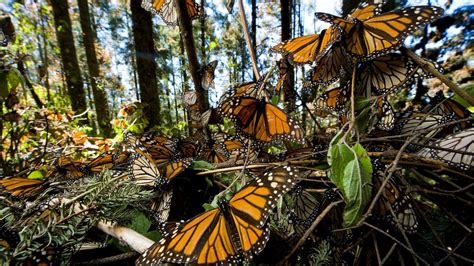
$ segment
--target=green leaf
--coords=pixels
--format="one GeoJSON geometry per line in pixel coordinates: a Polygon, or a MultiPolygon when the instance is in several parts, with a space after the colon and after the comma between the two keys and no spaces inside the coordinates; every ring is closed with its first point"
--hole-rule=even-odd
{"type": "Polygon", "coordinates": [[[327,160],[329,165],[332,165],[332,151],[334,147],[335,146],[339,144],[343,135],[344,135],[344,132],[341,130],[334,136],[330,143],[327,155],[327,160]]]}
{"type": "Polygon", "coordinates": [[[343,186],[341,190],[343,193],[346,203],[344,211],[344,226],[352,226],[358,223],[364,212],[368,203],[370,202],[371,193],[372,165],[366,151],[358,142],[352,149],[354,152],[355,157],[344,168],[343,186]]]}
{"type": "MultiPolygon", "coordinates": [[[[471,104],[462,97],[457,94],[455,94],[451,99],[457,102],[467,108],[471,107],[471,104]]],[[[461,90],[463,90],[469,95],[472,97],[474,97],[474,85],[470,84],[467,84],[463,86],[462,85],[461,90]]],[[[470,110],[471,113],[474,111],[470,110]]]]}
{"type": "Polygon", "coordinates": [[[36,170],[32,172],[26,177],[29,179],[43,179],[44,177],[41,171],[38,171],[36,170]]]}
{"type": "Polygon", "coordinates": [[[192,169],[197,170],[209,170],[214,168],[214,165],[206,161],[202,161],[202,160],[200,161],[194,161],[192,166],[191,167],[192,169]]]}
{"type": "Polygon", "coordinates": [[[136,231],[141,234],[145,234],[149,230],[151,225],[151,221],[142,213],[140,212],[139,214],[134,217],[129,226],[129,228],[130,228],[136,231]]]}
{"type": "Polygon", "coordinates": [[[143,234],[143,235],[152,240],[157,241],[161,238],[161,235],[159,231],[150,231],[143,234]]]}
{"type": "Polygon", "coordinates": [[[330,179],[344,194],[344,170],[346,166],[350,161],[354,159],[354,153],[352,149],[345,143],[341,143],[331,147],[329,153],[330,151],[331,161],[332,161],[331,166],[331,172],[330,179]]]}

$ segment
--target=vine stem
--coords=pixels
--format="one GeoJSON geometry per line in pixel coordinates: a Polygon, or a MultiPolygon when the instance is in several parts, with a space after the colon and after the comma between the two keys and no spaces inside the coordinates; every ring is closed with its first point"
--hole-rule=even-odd
{"type": "Polygon", "coordinates": [[[432,74],[439,79],[453,91],[457,94],[464,99],[469,102],[469,104],[474,106],[474,98],[472,97],[467,93],[463,90],[458,87],[455,83],[450,80],[444,75],[441,73],[426,60],[422,58],[415,53],[409,49],[402,47],[401,50],[416,63],[422,68],[426,71],[432,74]]]}
{"type": "Polygon", "coordinates": [[[256,78],[258,79],[260,78],[260,74],[258,70],[257,63],[256,55],[251,41],[249,32],[248,28],[248,24],[246,18],[245,12],[243,4],[243,0],[239,0],[239,5],[242,25],[244,33],[244,35],[248,48],[252,63],[252,68],[256,78]]]}

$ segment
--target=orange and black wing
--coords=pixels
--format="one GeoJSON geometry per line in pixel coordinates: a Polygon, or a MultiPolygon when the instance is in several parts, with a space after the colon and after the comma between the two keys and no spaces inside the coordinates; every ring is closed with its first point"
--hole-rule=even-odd
{"type": "Polygon", "coordinates": [[[291,189],[296,183],[298,176],[297,170],[288,166],[274,168],[260,176],[256,177],[234,195],[230,200],[228,204],[234,227],[239,237],[239,250],[246,259],[250,258],[255,254],[259,253],[264,248],[269,236],[268,227],[264,227],[268,218],[280,197],[291,189]]]}
{"type": "Polygon", "coordinates": [[[286,193],[296,184],[299,174],[296,169],[288,166],[283,166],[279,167],[276,167],[267,171],[262,175],[256,177],[252,180],[244,187],[239,191],[230,199],[229,204],[234,220],[237,217],[243,218],[248,223],[258,228],[262,228],[266,222],[268,217],[276,205],[277,201],[282,195],[286,193]]]}
{"type": "Polygon", "coordinates": [[[178,159],[169,161],[166,165],[165,168],[164,172],[165,174],[165,178],[169,181],[173,179],[180,174],[187,168],[190,166],[193,160],[192,158],[184,158],[182,159],[178,159]]]}
{"type": "Polygon", "coordinates": [[[280,53],[287,57],[291,63],[295,65],[304,64],[309,64],[314,62],[318,62],[320,58],[326,54],[331,48],[333,44],[341,39],[341,31],[339,27],[331,27],[322,31],[321,34],[313,34],[295,38],[279,44],[272,48],[273,51],[280,53]]]}
{"type": "MultiPolygon", "coordinates": [[[[383,189],[382,194],[375,206],[374,211],[374,218],[388,222],[393,225],[398,224],[406,231],[410,233],[416,232],[418,225],[416,213],[411,203],[411,199],[407,194],[403,193],[398,184],[397,179],[391,178],[383,189]]],[[[373,194],[378,192],[384,179],[382,171],[374,171],[373,186],[373,194]]]]}
{"type": "Polygon", "coordinates": [[[1,186],[14,197],[26,196],[28,197],[33,196],[39,194],[42,190],[42,185],[44,182],[43,180],[24,178],[11,178],[7,179],[0,180],[0,186],[1,186]]]}
{"type": "Polygon", "coordinates": [[[80,161],[76,160],[74,160],[71,158],[67,156],[61,156],[57,159],[56,164],[56,170],[57,168],[59,174],[64,175],[66,178],[71,179],[76,179],[81,178],[87,175],[88,173],[87,169],[85,164],[80,161]]]}
{"type": "Polygon", "coordinates": [[[417,6],[405,8],[377,15],[376,8],[373,7],[374,12],[369,10],[370,5],[363,9],[358,9],[345,19],[328,14],[322,13],[315,14],[318,18],[339,26],[344,30],[347,49],[349,53],[359,59],[365,60],[374,58],[387,53],[399,47],[402,43],[406,36],[412,33],[423,25],[432,22],[444,12],[441,8],[429,6],[417,6]]]}
{"type": "MultiPolygon", "coordinates": [[[[177,11],[175,5],[174,0],[142,0],[142,5],[141,5],[144,9],[160,16],[166,24],[173,26],[178,25],[178,18],[177,11]]],[[[191,19],[195,19],[201,15],[201,9],[199,5],[193,0],[185,0],[186,2],[187,13],[191,19]]]]}
{"type": "Polygon", "coordinates": [[[167,234],[158,242],[142,254],[135,264],[140,265],[157,265],[162,262],[183,263],[211,264],[230,260],[237,255],[237,251],[233,243],[229,225],[219,208],[217,208],[203,213],[183,223],[179,223],[169,228],[167,234]]]}
{"type": "Polygon", "coordinates": [[[339,42],[333,46],[331,50],[324,55],[317,63],[315,67],[312,68],[311,74],[309,80],[312,84],[321,85],[327,85],[332,83],[336,81],[344,72],[344,65],[350,63],[347,59],[345,50],[342,46],[342,42],[339,42]]]}
{"type": "Polygon", "coordinates": [[[214,85],[215,71],[218,62],[216,59],[208,64],[203,68],[202,68],[200,72],[201,72],[202,80],[201,84],[204,89],[207,90],[214,85]]]}
{"type": "Polygon", "coordinates": [[[219,105],[219,109],[222,116],[230,118],[242,133],[259,141],[267,143],[277,139],[282,139],[294,141],[303,142],[304,138],[302,129],[282,110],[276,106],[263,100],[259,100],[252,97],[232,97],[219,105]]]}
{"type": "Polygon", "coordinates": [[[322,111],[326,112],[335,113],[343,113],[345,106],[349,99],[349,87],[336,87],[325,92],[316,100],[315,104],[315,108],[322,111]]]}

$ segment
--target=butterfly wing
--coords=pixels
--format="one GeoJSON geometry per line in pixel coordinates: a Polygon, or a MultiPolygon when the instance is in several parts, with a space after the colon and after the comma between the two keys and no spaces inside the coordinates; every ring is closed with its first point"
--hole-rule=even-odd
{"type": "Polygon", "coordinates": [[[142,254],[135,264],[140,265],[157,265],[162,262],[183,263],[197,262],[199,264],[208,264],[228,260],[237,254],[231,238],[230,228],[221,211],[217,208],[203,213],[183,223],[178,223],[173,228],[169,228],[168,233],[158,242],[142,254]]]}
{"type": "Polygon", "coordinates": [[[452,166],[464,170],[471,170],[474,166],[473,156],[474,150],[474,128],[470,128],[447,136],[430,144],[430,148],[426,147],[419,151],[417,155],[424,157],[443,161],[452,166]],[[449,149],[451,150],[442,150],[441,148],[449,149]],[[437,149],[438,146],[440,149],[437,149]]]}
{"type": "Polygon", "coordinates": [[[133,156],[132,162],[129,167],[129,175],[132,180],[138,185],[147,186],[153,186],[162,185],[168,181],[162,177],[156,165],[153,161],[151,157],[146,154],[142,153],[138,153],[133,156]]]}
{"type": "Polygon", "coordinates": [[[6,179],[0,180],[0,185],[14,197],[27,196],[32,196],[36,195],[41,192],[41,185],[45,182],[37,179],[21,178],[10,178],[6,179]]]}
{"type": "MultiPolygon", "coordinates": [[[[374,211],[376,218],[387,221],[394,226],[397,222],[407,233],[413,233],[417,231],[418,223],[416,213],[411,204],[411,198],[401,190],[397,183],[397,179],[390,179],[382,192],[382,196],[379,198],[374,211]]],[[[373,185],[373,193],[377,193],[380,188],[383,181],[383,174],[379,171],[374,172],[373,185]]]]}
{"type": "Polygon", "coordinates": [[[363,63],[357,71],[359,78],[359,90],[369,92],[374,90],[379,94],[383,94],[383,95],[397,92],[413,79],[417,74],[418,67],[407,57],[401,54],[392,53],[377,58],[367,62],[363,63]]]}
{"type": "Polygon", "coordinates": [[[336,81],[344,72],[344,64],[349,63],[346,59],[346,53],[341,43],[338,43],[333,46],[331,50],[326,53],[318,62],[316,66],[312,68],[310,79],[310,83],[317,85],[327,85],[332,83],[336,81]]]}
{"type": "Polygon", "coordinates": [[[201,84],[204,89],[207,90],[214,85],[214,83],[215,73],[214,73],[217,66],[218,61],[216,59],[208,64],[201,70],[202,80],[202,84],[201,84]]]}
{"type": "Polygon", "coordinates": [[[378,120],[376,126],[378,128],[385,131],[389,131],[393,129],[395,125],[395,115],[392,107],[388,101],[386,97],[378,97],[377,100],[377,114],[378,120]]]}
{"type": "Polygon", "coordinates": [[[430,23],[443,14],[443,9],[437,7],[427,6],[418,6],[414,7],[410,7],[385,13],[362,21],[363,27],[353,27],[350,34],[346,36],[352,36],[347,39],[348,51],[358,58],[362,57],[366,59],[376,57],[399,47],[406,36],[412,33],[424,24],[430,23]]]}
{"type": "Polygon", "coordinates": [[[354,18],[359,20],[362,21],[369,19],[381,13],[381,9],[383,4],[372,4],[365,2],[361,2],[355,9],[351,11],[350,15],[345,18],[354,18]]]}
{"type": "Polygon", "coordinates": [[[274,46],[271,50],[282,54],[288,58],[290,63],[296,65],[307,64],[319,61],[320,58],[325,55],[335,42],[339,41],[341,38],[341,29],[338,27],[331,27],[322,31],[321,34],[313,34],[295,38],[274,46]]]}
{"type": "MultiPolygon", "coordinates": [[[[160,16],[167,25],[173,26],[177,25],[178,21],[178,17],[176,8],[173,0],[143,0],[141,5],[144,9],[160,16]]],[[[199,5],[193,0],[185,0],[186,2],[187,13],[192,20],[200,16],[201,11],[199,5]]]]}
{"type": "Polygon", "coordinates": [[[165,169],[165,176],[168,181],[169,181],[173,179],[183,172],[184,170],[190,166],[193,160],[192,158],[186,158],[182,159],[179,159],[173,160],[167,163],[165,169]]]}
{"type": "Polygon", "coordinates": [[[229,202],[232,214],[235,217],[240,217],[240,219],[245,219],[246,223],[258,228],[262,228],[271,212],[275,206],[277,201],[282,195],[290,190],[296,183],[296,179],[298,176],[298,171],[292,167],[286,166],[274,168],[255,178],[233,196],[229,202]]]}
{"type": "Polygon", "coordinates": [[[349,99],[349,87],[336,87],[325,92],[316,100],[315,104],[315,108],[322,111],[326,112],[335,113],[343,113],[346,103],[349,99]]]}

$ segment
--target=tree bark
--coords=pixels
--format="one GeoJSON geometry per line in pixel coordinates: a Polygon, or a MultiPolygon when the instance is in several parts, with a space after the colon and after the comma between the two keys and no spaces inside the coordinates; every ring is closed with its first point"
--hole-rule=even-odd
{"type": "Polygon", "coordinates": [[[87,109],[86,96],[84,88],[80,69],[76,53],[76,49],[74,45],[74,39],[71,26],[71,19],[70,21],[68,2],[63,0],[51,0],[50,2],[52,7],[57,38],[60,50],[61,58],[68,90],[67,91],[70,98],[71,104],[73,111],[80,115],[82,113],[87,109]]]}
{"type": "MultiPolygon", "coordinates": [[[[280,64],[280,70],[282,74],[287,73],[284,77],[285,79],[282,83],[285,97],[284,100],[288,103],[286,109],[290,112],[294,110],[296,105],[295,102],[296,102],[294,80],[294,69],[292,65],[288,62],[289,61],[285,58],[280,59],[285,61],[280,64]]],[[[292,23],[291,20],[292,16],[291,12],[292,8],[292,0],[280,0],[281,8],[281,19],[282,23],[281,30],[281,42],[291,39],[292,36],[291,31],[291,27],[292,23]]]]}
{"type": "Polygon", "coordinates": [[[85,51],[89,73],[90,83],[92,90],[98,123],[100,129],[105,136],[109,136],[112,132],[110,121],[110,113],[106,93],[103,88],[99,88],[97,82],[100,77],[100,72],[99,65],[95,48],[95,37],[91,25],[91,19],[87,0],[78,0],[79,11],[80,15],[80,22],[83,34],[83,39],[85,51]]]}
{"type": "Polygon", "coordinates": [[[140,5],[141,1],[133,0],[130,3],[132,18],[133,29],[135,48],[138,79],[141,102],[145,105],[144,110],[146,115],[150,122],[149,127],[152,127],[160,124],[160,108],[159,89],[158,89],[156,73],[157,67],[155,59],[155,54],[153,38],[152,19],[151,14],[143,9],[140,5]]]}
{"type": "Polygon", "coordinates": [[[180,33],[183,39],[184,44],[188,58],[189,68],[196,92],[198,92],[198,100],[199,108],[202,113],[209,108],[208,96],[208,92],[202,88],[201,81],[200,65],[198,60],[195,46],[193,33],[192,22],[188,14],[186,6],[186,1],[174,0],[174,3],[176,7],[179,20],[180,33]]]}

